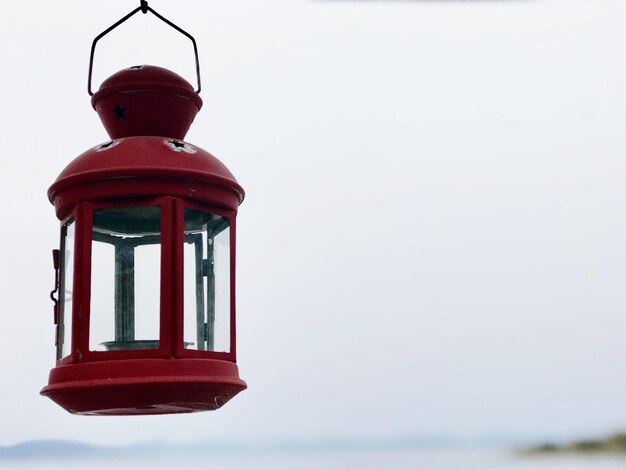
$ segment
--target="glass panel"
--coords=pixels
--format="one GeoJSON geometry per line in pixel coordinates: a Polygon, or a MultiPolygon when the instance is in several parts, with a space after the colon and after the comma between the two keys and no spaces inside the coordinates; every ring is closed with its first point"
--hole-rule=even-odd
{"type": "Polygon", "coordinates": [[[73,219],[63,226],[61,230],[60,265],[59,312],[57,331],[58,336],[57,347],[57,360],[69,356],[71,352],[72,322],[72,300],[73,280],[75,226],[73,219]]]}
{"type": "Polygon", "coordinates": [[[184,340],[186,349],[226,352],[230,351],[230,238],[229,221],[225,217],[185,208],[184,214],[185,226],[184,264],[184,340]]]}
{"type": "Polygon", "coordinates": [[[160,304],[161,210],[156,206],[113,208],[94,211],[92,235],[92,261],[89,348],[93,351],[131,350],[138,349],[155,349],[159,347],[160,316],[160,304]]]}

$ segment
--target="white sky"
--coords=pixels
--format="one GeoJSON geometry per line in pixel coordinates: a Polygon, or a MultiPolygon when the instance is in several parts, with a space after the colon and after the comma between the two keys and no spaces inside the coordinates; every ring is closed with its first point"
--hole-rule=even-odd
{"type": "MultiPolygon", "coordinates": [[[[0,370],[0,445],[36,438],[73,438],[98,443],[123,443],[156,439],[188,440],[326,436],[482,435],[577,436],[626,428],[626,295],[626,237],[625,86],[626,3],[622,0],[524,0],[471,2],[354,2],[310,0],[152,1],[149,5],[196,36],[201,58],[204,106],[186,139],[221,158],[248,192],[238,218],[238,348],[240,372],[250,387],[218,412],[163,417],[103,418],[72,416],[38,394],[54,361],[51,291],[53,276],[50,251],[58,245],[58,224],[45,193],[63,167],[77,155],[108,138],[90,104],[85,85],[91,39],[137,5],[130,1],[3,2],[0,35],[0,120],[3,130],[0,164],[2,211],[0,370]]],[[[139,15],[98,44],[95,84],[124,66],[147,63],[169,67],[194,81],[191,45],[152,16],[139,15]]]]}

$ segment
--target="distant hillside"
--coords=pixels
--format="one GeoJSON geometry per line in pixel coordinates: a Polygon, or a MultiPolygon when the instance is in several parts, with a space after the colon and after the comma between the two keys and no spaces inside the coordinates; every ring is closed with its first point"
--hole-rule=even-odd
{"type": "Polygon", "coordinates": [[[149,442],[124,446],[103,447],[71,441],[53,440],[30,441],[11,446],[0,447],[0,469],[4,460],[26,460],[45,459],[60,460],[64,459],[125,458],[157,459],[163,457],[182,457],[225,454],[255,453],[312,452],[320,451],[347,452],[388,451],[415,449],[456,449],[506,447],[510,448],[516,446],[508,438],[486,437],[470,439],[429,436],[419,437],[405,436],[366,439],[360,438],[342,438],[336,437],[300,439],[238,441],[172,442],[149,442]]]}
{"type": "Polygon", "coordinates": [[[617,433],[603,439],[588,439],[576,441],[561,445],[554,443],[546,443],[526,449],[525,452],[536,453],[626,453],[626,433],[617,433]]]}
{"type": "Polygon", "coordinates": [[[105,448],[71,441],[49,440],[41,440],[39,441],[29,441],[12,446],[0,447],[0,459],[61,458],[73,457],[80,458],[85,457],[104,456],[109,451],[105,448]]]}

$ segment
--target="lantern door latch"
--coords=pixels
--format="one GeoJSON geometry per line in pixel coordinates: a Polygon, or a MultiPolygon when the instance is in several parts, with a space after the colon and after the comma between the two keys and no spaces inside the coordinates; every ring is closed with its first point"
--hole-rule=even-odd
{"type": "Polygon", "coordinates": [[[59,316],[59,300],[55,296],[59,290],[59,286],[60,254],[60,249],[52,249],[53,261],[53,265],[55,272],[54,290],[50,291],[50,298],[54,303],[54,325],[58,324],[59,316]]]}
{"type": "Polygon", "coordinates": [[[202,275],[203,277],[207,277],[213,273],[213,260],[211,259],[203,259],[202,262],[201,269],[202,275]]]}

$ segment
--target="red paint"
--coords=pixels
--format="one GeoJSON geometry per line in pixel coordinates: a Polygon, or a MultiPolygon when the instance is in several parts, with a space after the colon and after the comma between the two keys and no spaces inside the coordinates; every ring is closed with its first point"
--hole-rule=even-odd
{"type": "Polygon", "coordinates": [[[49,384],[40,391],[71,413],[105,415],[162,414],[212,410],[221,406],[247,386],[239,377],[236,361],[235,288],[236,215],[245,193],[231,173],[219,160],[200,148],[181,141],[202,104],[193,87],[176,74],[157,67],[144,66],[119,72],[104,82],[92,101],[113,141],[90,149],[71,162],[61,173],[47,193],[60,221],[75,220],[75,230],[71,355],[59,360],[50,373],[49,384]],[[94,210],[134,206],[159,206],[161,210],[161,262],[160,333],[158,349],[106,351],[89,351],[90,320],[92,224],[94,210]],[[183,346],[183,212],[187,207],[226,217],[230,223],[230,351],[226,353],[187,349],[183,346]]]}
{"type": "Polygon", "coordinates": [[[138,66],[123,70],[113,75],[104,81],[91,100],[93,108],[97,111],[108,133],[113,139],[122,137],[150,135],[170,137],[183,140],[196,115],[202,106],[202,100],[187,81],[175,73],[163,68],[154,66],[138,66]]]}

